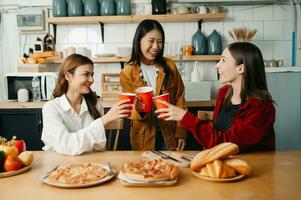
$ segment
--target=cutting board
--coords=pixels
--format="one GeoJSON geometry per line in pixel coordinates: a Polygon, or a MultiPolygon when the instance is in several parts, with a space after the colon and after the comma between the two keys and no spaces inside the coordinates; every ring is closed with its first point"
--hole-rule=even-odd
{"type": "Polygon", "coordinates": [[[165,161],[176,165],[180,167],[189,168],[190,166],[191,161],[188,161],[187,159],[192,160],[193,156],[193,155],[176,152],[166,151],[162,152],[164,153],[180,161],[181,162],[177,162],[173,160],[167,158],[165,159],[161,157],[161,156],[150,151],[146,151],[142,153],[142,157],[152,159],[161,159],[165,161]],[[184,159],[185,157],[186,159],[184,159]]]}

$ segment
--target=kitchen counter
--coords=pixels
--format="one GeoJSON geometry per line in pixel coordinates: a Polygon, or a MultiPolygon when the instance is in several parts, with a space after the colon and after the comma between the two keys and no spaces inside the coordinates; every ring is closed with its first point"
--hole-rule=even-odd
{"type": "Polygon", "coordinates": [[[281,72],[301,72],[301,66],[296,66],[292,67],[266,67],[265,69],[266,73],[270,73],[281,72]]]}
{"type": "MultiPolygon", "coordinates": [[[[298,199],[300,194],[301,178],[300,165],[301,167],[301,151],[295,152],[268,152],[244,154],[236,156],[249,162],[252,168],[252,172],[250,176],[236,182],[220,183],[207,182],[192,175],[189,168],[181,168],[181,172],[178,185],[170,187],[129,187],[123,186],[116,178],[110,181],[97,186],[80,189],[65,189],[52,187],[38,182],[38,177],[50,169],[57,164],[65,164],[73,162],[80,162],[107,163],[109,160],[118,171],[122,164],[140,159],[141,152],[133,151],[112,151],[92,153],[79,156],[67,156],[59,155],[53,152],[48,152],[36,151],[34,154],[34,162],[31,170],[24,173],[12,177],[0,178],[1,199],[14,199],[53,200],[69,200],[86,199],[91,200],[95,199],[118,200],[123,199],[138,200],[151,199],[162,200],[171,199],[184,200],[188,199],[192,200],[201,199],[267,199],[271,200],[276,199],[298,199]]],[[[195,150],[185,153],[196,154],[195,150]]]]}
{"type": "MultiPolygon", "coordinates": [[[[45,102],[23,102],[25,103],[17,102],[3,101],[1,102],[0,103],[0,109],[36,109],[42,108],[45,102]]],[[[213,107],[215,104],[215,100],[210,100],[208,101],[187,101],[187,106],[190,107],[213,107]]],[[[109,100],[102,100],[101,102],[104,107],[104,108],[108,108],[112,107],[113,104],[117,102],[117,100],[115,99],[111,99],[109,100]]]]}

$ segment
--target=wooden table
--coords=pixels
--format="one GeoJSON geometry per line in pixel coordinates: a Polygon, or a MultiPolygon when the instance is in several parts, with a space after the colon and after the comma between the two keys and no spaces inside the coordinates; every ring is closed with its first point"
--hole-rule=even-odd
{"type": "MultiPolygon", "coordinates": [[[[38,151],[34,153],[34,163],[31,170],[22,174],[10,177],[0,179],[0,200],[30,199],[47,200],[66,200],[70,199],[75,200],[79,199],[84,200],[90,200],[94,199],[101,200],[119,199],[132,200],[141,200],[145,199],[166,200],[172,199],[181,200],[220,199],[286,199],[300,199],[301,189],[301,151],[295,152],[276,152],[244,154],[236,156],[247,161],[251,164],[253,170],[251,176],[236,182],[226,183],[214,183],[205,181],[193,176],[188,168],[181,168],[181,174],[179,184],[171,187],[149,187],[145,188],[133,187],[125,187],[116,179],[110,181],[101,185],[88,188],[78,189],[64,189],[52,187],[38,181],[38,176],[45,172],[58,163],[63,164],[74,162],[94,162],[105,163],[109,160],[115,168],[119,169],[122,164],[140,159],[141,152],[130,151],[104,152],[94,153],[78,156],[64,156],[51,152],[40,152],[38,151]]],[[[186,152],[191,154],[195,154],[198,152],[186,152]]]]}

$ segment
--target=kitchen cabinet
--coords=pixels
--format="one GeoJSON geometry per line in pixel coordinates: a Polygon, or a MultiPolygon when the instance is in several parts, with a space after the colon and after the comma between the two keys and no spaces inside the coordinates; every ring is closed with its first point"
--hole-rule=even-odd
{"type": "Polygon", "coordinates": [[[10,139],[14,136],[25,141],[28,150],[40,150],[43,146],[43,142],[41,141],[42,123],[42,109],[0,109],[0,135],[5,138],[10,139]]]}

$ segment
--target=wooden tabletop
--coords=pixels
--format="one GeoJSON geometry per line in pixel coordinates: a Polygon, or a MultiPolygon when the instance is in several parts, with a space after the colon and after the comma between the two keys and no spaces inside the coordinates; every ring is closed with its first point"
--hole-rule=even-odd
{"type": "MultiPolygon", "coordinates": [[[[140,159],[141,152],[131,151],[118,151],[114,152],[110,151],[104,152],[94,153],[78,156],[64,156],[51,152],[44,152],[38,151],[34,153],[34,164],[30,171],[12,177],[0,178],[0,183],[1,199],[6,200],[13,199],[54,200],[66,200],[70,199],[75,200],[79,199],[84,200],[102,199],[109,200],[113,199],[140,200],[148,199],[165,200],[173,199],[180,200],[215,199],[286,199],[300,199],[301,177],[301,151],[297,152],[274,152],[243,154],[236,156],[249,162],[252,167],[252,175],[237,182],[223,183],[214,183],[205,181],[193,176],[188,168],[181,168],[181,173],[178,185],[170,187],[148,187],[144,188],[134,187],[126,187],[121,184],[118,179],[114,179],[101,185],[88,188],[76,189],[66,189],[51,187],[38,181],[39,176],[57,164],[66,164],[72,162],[83,162],[104,163],[111,162],[115,168],[119,169],[122,164],[140,159]]],[[[186,153],[195,154],[198,152],[187,152],[186,153]]]]}

